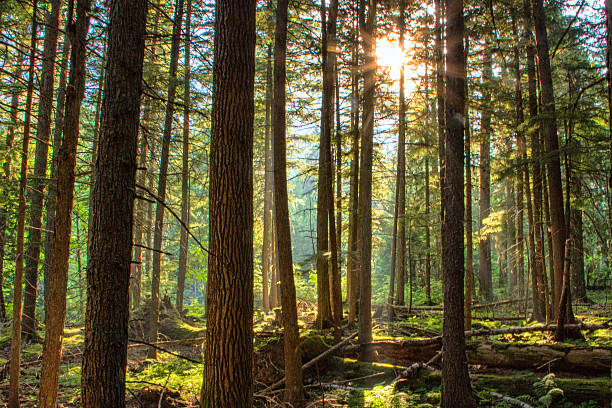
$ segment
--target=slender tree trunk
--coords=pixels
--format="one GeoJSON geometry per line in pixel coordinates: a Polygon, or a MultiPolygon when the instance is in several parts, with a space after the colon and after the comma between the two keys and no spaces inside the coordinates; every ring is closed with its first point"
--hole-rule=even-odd
{"type": "MultiPolygon", "coordinates": [[[[365,58],[363,116],[363,131],[361,139],[361,152],[359,186],[359,228],[360,269],[359,326],[359,344],[366,344],[372,341],[371,288],[372,212],[372,178],[374,125],[376,76],[375,54],[376,46],[376,0],[367,0],[367,16],[364,1],[361,4],[361,15],[360,20],[365,58]]],[[[370,360],[375,357],[365,346],[360,355],[360,360],[370,360]]]]}
{"type": "Polygon", "coordinates": [[[262,304],[264,311],[270,311],[269,281],[271,281],[273,274],[272,270],[273,262],[271,258],[272,254],[272,235],[273,231],[272,226],[272,209],[274,196],[273,191],[274,175],[273,168],[271,124],[272,94],[273,81],[272,76],[272,46],[269,45],[267,51],[266,84],[265,105],[266,109],[265,118],[265,147],[264,158],[265,162],[264,169],[264,214],[263,237],[262,264],[262,304]]]}
{"type": "Polygon", "coordinates": [[[77,0],[76,9],[77,18],[74,33],[71,39],[72,46],[69,79],[66,96],[66,115],[62,142],[58,153],[57,178],[57,206],[54,227],[52,256],[50,266],[51,276],[49,282],[48,308],[43,349],[43,356],[38,401],[39,407],[56,408],[58,378],[61,358],[64,326],[66,311],[66,302],[72,221],[76,159],[79,130],[80,110],[85,91],[86,79],[86,39],[89,28],[90,0],[77,0]]]}
{"type": "MultiPolygon", "coordinates": [[[[399,304],[399,300],[396,294],[399,295],[399,284],[397,293],[395,287],[396,285],[397,269],[397,243],[398,221],[398,213],[399,207],[398,203],[399,197],[399,185],[398,180],[399,170],[396,175],[396,185],[394,205],[394,209],[392,231],[392,240],[390,258],[389,285],[388,304],[389,302],[389,316],[391,320],[392,318],[393,309],[392,304],[399,304]]],[[[398,149],[399,151],[399,144],[398,149]]],[[[403,298],[402,303],[403,305],[403,298]]]]}
{"type": "Polygon", "coordinates": [[[275,220],[278,233],[278,252],[281,287],[281,298],[284,335],[285,389],[284,401],[294,406],[301,406],[304,398],[299,341],[299,331],[297,318],[296,297],[294,279],[288,201],[286,166],[286,55],[287,45],[287,24],[288,0],[281,0],[277,3],[274,54],[274,98],[272,114],[272,122],[274,138],[274,184],[276,205],[275,220]]]}
{"type": "Polygon", "coordinates": [[[349,183],[349,228],[347,266],[347,276],[348,318],[348,326],[352,327],[356,322],[359,291],[359,280],[358,233],[359,229],[358,202],[359,172],[359,141],[360,137],[359,124],[359,84],[358,69],[359,65],[358,58],[358,42],[356,33],[354,33],[352,56],[353,71],[352,69],[351,128],[351,157],[349,183]]]}
{"type": "MultiPolygon", "coordinates": [[[[406,238],[405,231],[405,209],[406,205],[405,180],[406,163],[405,152],[405,109],[404,70],[403,64],[400,69],[399,104],[399,130],[398,134],[397,169],[396,184],[398,228],[397,235],[397,282],[398,286],[397,291],[397,302],[400,306],[404,304],[405,265],[406,238]]],[[[400,37],[399,35],[400,49],[403,56],[404,46],[405,19],[404,15],[405,5],[405,0],[400,0],[400,14],[399,19],[400,37]]]]}
{"type": "MultiPolygon", "coordinates": [[[[517,282],[516,254],[517,242],[516,219],[515,220],[516,210],[515,185],[515,179],[511,177],[506,180],[506,204],[507,210],[506,215],[508,232],[507,249],[507,282],[507,287],[512,289],[511,293],[516,290],[517,282]]],[[[510,142],[507,150],[511,152],[513,150],[510,142]]]]}
{"type": "MultiPolygon", "coordinates": [[[[335,165],[336,175],[336,242],[338,261],[338,273],[340,277],[342,269],[342,183],[342,130],[340,104],[339,62],[336,62],[335,67],[335,102],[336,126],[335,139],[336,161],[335,165]]],[[[340,284],[340,278],[339,277],[340,297],[340,302],[342,306],[342,294],[340,284]]]]}
{"type": "Polygon", "coordinates": [[[30,182],[29,205],[28,243],[25,252],[25,284],[22,329],[24,340],[29,341],[37,337],[36,305],[37,295],[39,262],[42,239],[42,222],[44,191],[46,186],[48,149],[51,132],[52,112],[55,70],[59,17],[62,0],[52,0],[50,13],[46,14],[45,25],[45,36],[43,46],[43,53],[36,136],[36,147],[33,178],[30,182]]]}
{"type": "Polygon", "coordinates": [[[94,183],[93,219],[88,264],[87,306],[81,384],[81,400],[83,408],[125,407],[125,381],[127,361],[130,268],[132,248],[133,207],[134,203],[141,88],[147,8],[147,1],[111,0],[109,6],[111,10],[108,35],[108,50],[98,156],[96,162],[96,177],[94,183]]]}
{"type": "Polygon", "coordinates": [[[491,127],[491,95],[492,63],[491,44],[487,35],[485,41],[483,76],[482,80],[484,88],[482,100],[481,124],[482,134],[480,145],[480,188],[479,211],[479,227],[480,231],[479,252],[479,283],[480,297],[486,300],[492,300],[493,294],[491,264],[491,242],[490,235],[486,232],[485,221],[490,214],[491,199],[490,182],[490,149],[491,127]]]}
{"type": "MultiPolygon", "coordinates": [[[[7,318],[3,288],[5,247],[6,243],[6,236],[7,220],[9,216],[9,203],[3,203],[0,209],[0,322],[4,322],[7,318]]],[[[21,91],[16,87],[11,96],[11,105],[8,129],[5,147],[6,151],[13,149],[15,135],[15,131],[18,126],[18,114],[19,102],[21,91]]],[[[3,172],[0,180],[4,181],[9,180],[11,173],[11,156],[7,155],[6,159],[2,162],[3,172]]],[[[15,69],[13,75],[17,78],[21,78],[22,74],[23,54],[18,51],[15,69]]]]}
{"type": "MultiPolygon", "coordinates": [[[[70,40],[68,36],[64,35],[62,50],[62,59],[60,65],[59,81],[53,135],[53,145],[50,169],[50,180],[56,180],[57,176],[57,154],[61,142],[64,124],[64,115],[68,66],[70,51],[70,40]]],[[[47,197],[45,201],[45,231],[44,254],[44,280],[45,322],[47,315],[47,309],[49,289],[51,252],[52,252],[53,230],[55,215],[57,191],[56,190],[57,186],[55,182],[50,182],[48,188],[47,197]]],[[[73,0],[69,2],[73,6],[73,0]]]]}
{"type": "Polygon", "coordinates": [[[542,118],[541,123],[542,135],[545,142],[546,151],[551,157],[547,164],[547,173],[550,203],[551,229],[553,248],[554,281],[553,294],[553,306],[556,311],[558,307],[562,290],[564,269],[565,251],[565,242],[567,235],[563,202],[563,190],[561,176],[561,170],[557,132],[554,92],[549,53],[548,38],[546,28],[546,19],[542,0],[534,0],[533,7],[538,58],[539,64],[540,87],[542,94],[542,118]]]}
{"type": "MultiPolygon", "coordinates": [[[[551,225],[550,208],[549,193],[547,179],[545,175],[546,169],[545,164],[542,167],[542,181],[543,203],[543,228],[546,233],[546,238],[548,261],[548,269],[550,272],[550,291],[552,291],[555,285],[554,266],[554,262],[553,243],[551,233],[551,225]]],[[[550,301],[550,313],[551,315],[556,312],[553,306],[552,295],[550,301]]],[[[540,139],[540,148],[542,148],[542,142],[540,139]]],[[[540,156],[543,157],[543,152],[540,156]]]]}
{"type": "MultiPolygon", "coordinates": [[[[189,130],[190,96],[190,74],[191,8],[191,0],[187,0],[187,7],[185,27],[185,46],[184,67],[185,71],[184,82],[184,106],[183,121],[182,184],[181,207],[181,221],[189,228],[189,130]]],[[[183,302],[185,283],[185,279],[187,268],[188,246],[188,239],[187,228],[181,228],[180,243],[180,248],[179,269],[177,287],[177,298],[176,303],[179,314],[183,309],[183,302]]]]}
{"type": "MultiPolygon", "coordinates": [[[[467,330],[471,330],[472,324],[472,302],[474,291],[473,258],[472,211],[472,184],[471,161],[471,131],[469,106],[469,91],[467,77],[465,83],[465,159],[465,230],[466,241],[465,284],[465,326],[467,330]]],[[[465,65],[467,70],[469,51],[469,36],[466,29],[464,36],[465,52],[465,65]]]]}
{"type": "MultiPolygon", "coordinates": [[[[544,252],[544,237],[542,188],[542,175],[540,138],[539,127],[529,129],[532,162],[531,167],[533,175],[533,232],[535,256],[533,266],[535,281],[537,285],[537,300],[534,307],[534,318],[539,321],[550,322],[550,313],[548,297],[548,285],[546,281],[546,266],[544,252]]],[[[526,44],[528,84],[528,101],[530,121],[535,121],[538,115],[538,103],[535,59],[536,51],[534,43],[531,4],[531,0],[523,0],[523,11],[524,25],[523,36],[526,44]]]]}
{"type": "MultiPolygon", "coordinates": [[[[150,343],[156,343],[158,334],[159,316],[160,294],[161,264],[161,256],[164,220],[164,206],[166,195],[167,174],[169,158],[170,142],[172,135],[172,125],[174,114],[174,104],[177,84],[177,71],[181,34],[184,0],[176,0],[175,10],[173,22],[172,39],[166,108],[163,135],[159,177],[158,182],[157,195],[160,201],[156,204],[153,252],[153,264],[151,294],[151,304],[148,313],[148,329],[147,338],[150,343]]],[[[156,358],[157,352],[156,348],[150,347],[147,353],[148,358],[156,358]]]]}
{"type": "MultiPolygon", "coordinates": [[[[215,363],[205,365],[201,401],[202,406],[208,408],[235,407],[251,407],[253,403],[253,228],[253,181],[252,176],[253,148],[255,50],[256,33],[255,26],[256,0],[221,0],[216,2],[215,47],[213,70],[213,104],[211,116],[210,179],[210,248],[207,299],[207,327],[204,356],[206,361],[215,363]],[[227,106],[235,106],[241,109],[227,110],[227,106]]],[[[282,296],[292,296],[290,292],[282,296]]]]}
{"type": "Polygon", "coordinates": [[[329,186],[331,182],[331,131],[333,119],[333,54],[327,49],[335,45],[329,43],[330,38],[335,32],[337,4],[336,0],[331,0],[328,23],[325,0],[321,4],[322,26],[323,88],[321,114],[321,131],[319,149],[319,174],[317,188],[317,254],[316,258],[317,282],[317,309],[318,313],[317,320],[321,329],[329,326],[332,320],[332,305],[330,297],[330,262],[328,254],[331,250],[329,239],[331,232],[329,228],[329,211],[331,198],[329,186]],[[329,32],[333,24],[333,34],[329,32]]]}
{"type": "MultiPolygon", "coordinates": [[[[436,107],[437,111],[438,138],[439,146],[438,154],[439,164],[440,211],[440,226],[444,218],[444,201],[445,197],[444,193],[446,180],[445,149],[445,87],[444,80],[446,73],[443,52],[443,13],[441,9],[441,0],[434,0],[434,57],[436,64],[436,89],[437,103],[436,107]]],[[[431,275],[426,276],[426,292],[429,303],[431,303],[431,275]]],[[[444,270],[443,261],[443,256],[440,259],[440,271],[444,270]]]]}
{"type": "Polygon", "coordinates": [[[612,259],[612,0],[605,0],[606,22],[606,43],[607,47],[606,60],[607,69],[606,73],[608,85],[608,100],[609,114],[608,118],[610,146],[609,160],[610,168],[608,183],[608,221],[610,232],[610,241],[608,245],[608,259],[612,259]]]}
{"type": "Polygon", "coordinates": [[[21,159],[20,178],[18,198],[16,255],[13,289],[13,309],[12,326],[11,349],[9,369],[9,385],[8,408],[19,408],[19,396],[20,353],[21,345],[21,306],[23,279],[24,253],[24,236],[25,228],[27,171],[32,105],[34,82],[34,74],[37,37],[37,0],[34,0],[32,20],[28,75],[28,85],[26,99],[21,159]]]}
{"type": "Polygon", "coordinates": [[[464,34],[463,0],[446,0],[447,20],[447,45],[446,58],[447,72],[446,76],[445,143],[446,186],[444,196],[445,217],[442,224],[443,284],[444,303],[442,381],[441,407],[476,407],[472,395],[465,351],[464,320],[464,233],[463,229],[464,205],[464,164],[465,92],[466,71],[463,42],[464,34]]]}

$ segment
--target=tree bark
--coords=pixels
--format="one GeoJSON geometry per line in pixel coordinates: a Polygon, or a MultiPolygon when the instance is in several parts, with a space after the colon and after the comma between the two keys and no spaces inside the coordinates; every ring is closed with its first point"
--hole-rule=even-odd
{"type": "Polygon", "coordinates": [[[16,255],[13,289],[13,309],[12,326],[11,347],[9,369],[9,385],[8,408],[19,408],[19,384],[21,337],[21,306],[23,279],[24,253],[24,241],[26,206],[27,169],[33,93],[34,85],[34,74],[37,37],[37,0],[34,0],[32,18],[27,91],[24,118],[24,127],[22,143],[20,178],[18,197],[16,255]]]}
{"type": "Polygon", "coordinates": [[[273,92],[272,65],[272,46],[269,45],[267,51],[266,82],[265,104],[266,109],[265,116],[265,121],[264,184],[264,214],[263,237],[262,262],[262,304],[264,311],[270,311],[269,281],[272,282],[273,273],[272,268],[274,264],[272,257],[273,223],[273,219],[274,182],[273,159],[271,125],[272,93],[273,92]]]}
{"type": "MultiPolygon", "coordinates": [[[[466,77],[465,86],[465,141],[464,145],[465,153],[465,232],[466,239],[465,284],[465,327],[470,331],[472,324],[472,303],[474,291],[473,256],[472,215],[472,184],[471,161],[471,136],[469,93],[468,82],[466,77]]],[[[464,34],[465,54],[465,65],[467,70],[469,51],[469,36],[466,29],[464,34]]]]}
{"type": "Polygon", "coordinates": [[[486,231],[485,220],[490,214],[491,201],[490,178],[491,169],[490,164],[491,113],[491,98],[492,60],[491,46],[489,37],[485,35],[485,43],[483,75],[482,81],[484,89],[483,91],[481,113],[481,122],[482,138],[480,144],[480,188],[479,211],[479,232],[480,236],[479,247],[479,293],[480,297],[486,300],[493,300],[493,295],[492,275],[491,266],[491,241],[490,236],[486,231]]]}
{"type": "Polygon", "coordinates": [[[553,308],[557,310],[562,290],[565,253],[565,242],[567,235],[563,202],[563,190],[561,178],[560,157],[557,130],[553,83],[551,70],[545,12],[543,5],[543,0],[534,0],[533,8],[539,69],[540,85],[542,100],[542,112],[541,129],[543,138],[545,142],[546,152],[551,157],[547,164],[547,174],[550,203],[551,231],[553,247],[554,284],[553,291],[553,308]]]}
{"type": "MultiPolygon", "coordinates": [[[[440,226],[444,218],[444,201],[445,197],[444,194],[446,179],[445,144],[445,87],[444,80],[446,73],[443,52],[444,43],[443,40],[443,21],[444,17],[441,8],[441,0],[434,0],[434,57],[436,65],[436,91],[437,103],[436,107],[437,111],[438,139],[439,180],[440,196],[440,226]]],[[[426,297],[431,304],[431,277],[429,274],[426,278],[426,297]]],[[[443,259],[441,256],[439,270],[444,270],[443,259]]]]}
{"type": "MultiPolygon", "coordinates": [[[[174,114],[174,104],[177,84],[177,71],[181,34],[184,0],[176,0],[174,17],[173,22],[170,64],[168,81],[167,100],[162,141],[162,150],[160,156],[160,168],[158,182],[157,195],[160,201],[156,204],[154,231],[153,255],[153,265],[151,289],[151,303],[147,318],[149,322],[147,336],[148,342],[153,343],[157,341],[159,318],[161,262],[164,220],[164,204],[166,197],[166,190],[170,143],[172,135],[172,125],[174,114]]],[[[154,347],[150,347],[147,353],[148,358],[156,359],[157,351],[154,347]]]]}
{"type": "Polygon", "coordinates": [[[446,0],[447,22],[446,74],[445,147],[446,184],[443,203],[445,216],[442,223],[443,287],[444,300],[443,335],[442,389],[441,407],[476,407],[472,396],[465,351],[464,320],[464,226],[464,143],[465,121],[465,90],[466,72],[463,41],[464,33],[463,0],[446,0]]]}
{"type": "Polygon", "coordinates": [[[182,187],[181,202],[181,220],[186,227],[181,227],[180,242],[180,248],[179,267],[177,287],[177,301],[176,299],[177,310],[181,313],[183,309],[183,301],[185,285],[185,280],[187,268],[188,246],[189,211],[189,198],[190,194],[189,187],[189,119],[191,99],[190,98],[190,74],[191,8],[191,0],[187,0],[187,7],[185,27],[185,46],[184,67],[185,71],[184,78],[184,110],[183,115],[182,168],[181,183],[182,187]]]}
{"type": "Polygon", "coordinates": [[[272,116],[272,121],[274,140],[274,164],[275,214],[278,237],[278,253],[281,288],[281,298],[283,327],[285,382],[285,388],[284,401],[293,406],[302,406],[304,398],[298,323],[297,317],[296,296],[294,279],[288,201],[286,166],[286,66],[288,0],[281,0],[277,2],[274,53],[274,90],[272,116]]]}
{"type": "MultiPolygon", "coordinates": [[[[361,0],[360,5],[360,27],[362,35],[365,58],[363,114],[363,132],[361,136],[361,153],[359,183],[359,237],[360,269],[359,284],[360,288],[359,305],[359,343],[363,344],[372,341],[371,289],[372,227],[372,175],[373,153],[374,117],[375,111],[376,65],[375,61],[376,39],[376,0],[367,0],[367,16],[365,8],[366,0],[361,0]]],[[[360,360],[372,360],[375,356],[365,350],[360,356],[360,360]]]]}
{"type": "Polygon", "coordinates": [[[76,160],[79,129],[80,108],[85,94],[86,76],[86,43],[90,17],[90,0],[77,0],[76,9],[76,21],[71,41],[72,45],[69,80],[66,93],[66,114],[62,142],[58,152],[57,175],[57,205],[54,224],[53,245],[50,267],[51,275],[49,282],[48,310],[45,328],[45,335],[38,401],[39,407],[55,408],[57,400],[57,388],[62,350],[62,344],[66,310],[66,301],[69,263],[76,160]]]}
{"type": "Polygon", "coordinates": [[[29,206],[28,242],[25,252],[25,284],[22,329],[24,340],[29,341],[37,337],[36,304],[37,297],[39,262],[42,239],[42,223],[44,192],[46,184],[49,139],[51,135],[51,128],[55,70],[59,17],[62,0],[52,0],[51,9],[45,19],[45,36],[43,44],[42,66],[38,110],[38,118],[36,134],[36,146],[33,178],[30,182],[29,206]]]}
{"type": "Polygon", "coordinates": [[[110,13],[107,62],[102,110],[98,156],[96,162],[96,177],[94,183],[93,217],[88,264],[87,306],[81,384],[81,400],[83,408],[125,407],[125,381],[127,361],[130,268],[132,248],[133,207],[134,203],[141,88],[147,8],[147,2],[143,0],[111,0],[109,4],[110,13]]]}
{"type": "Polygon", "coordinates": [[[213,103],[211,117],[210,186],[210,248],[207,299],[207,328],[204,357],[206,361],[215,363],[205,365],[201,401],[202,406],[208,408],[235,407],[251,407],[253,403],[253,264],[252,256],[253,240],[253,181],[252,176],[253,150],[255,48],[255,0],[221,0],[216,2],[215,43],[213,70],[213,103]]]}

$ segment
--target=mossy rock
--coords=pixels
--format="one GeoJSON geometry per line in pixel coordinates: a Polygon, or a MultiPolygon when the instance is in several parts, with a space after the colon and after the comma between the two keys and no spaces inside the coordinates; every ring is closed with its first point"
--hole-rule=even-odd
{"type": "Polygon", "coordinates": [[[319,334],[312,333],[305,336],[300,339],[300,348],[302,356],[302,362],[305,363],[313,359],[324,352],[332,346],[327,344],[324,337],[319,334]]]}

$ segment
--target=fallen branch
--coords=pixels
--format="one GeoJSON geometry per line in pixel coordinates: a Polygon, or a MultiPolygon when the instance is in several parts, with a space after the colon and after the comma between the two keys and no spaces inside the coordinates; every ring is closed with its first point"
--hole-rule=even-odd
{"type": "MultiPolygon", "coordinates": [[[[358,332],[355,332],[344,340],[338,343],[324,352],[319,355],[302,366],[302,371],[306,370],[324,358],[337,350],[341,348],[351,340],[357,336],[358,332]]],[[[286,378],[284,376],[282,379],[264,389],[256,394],[255,396],[260,396],[264,394],[268,391],[272,390],[284,384],[286,378]]]]}
{"type": "MultiPolygon", "coordinates": [[[[499,306],[511,304],[524,302],[526,300],[524,299],[514,299],[501,301],[485,304],[477,304],[472,306],[472,310],[491,308],[499,306]]],[[[444,309],[443,306],[412,306],[412,307],[396,305],[387,304],[387,306],[390,306],[396,309],[403,310],[429,311],[441,311],[444,309]]]]}
{"type": "Polygon", "coordinates": [[[496,398],[500,399],[512,405],[522,408],[533,408],[532,406],[526,403],[516,399],[500,394],[496,392],[489,391],[489,394],[496,398]]]}

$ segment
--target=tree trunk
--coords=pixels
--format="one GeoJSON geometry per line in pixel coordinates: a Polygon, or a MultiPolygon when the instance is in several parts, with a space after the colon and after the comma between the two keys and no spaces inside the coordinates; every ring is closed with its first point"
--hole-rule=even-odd
{"type": "MultiPolygon", "coordinates": [[[[403,64],[400,68],[399,101],[399,122],[397,158],[397,167],[396,184],[398,228],[397,235],[397,304],[404,305],[404,299],[405,273],[406,268],[405,253],[406,249],[405,220],[406,195],[405,188],[406,157],[405,156],[405,110],[404,69],[403,64]]],[[[399,37],[401,56],[404,52],[404,45],[405,19],[404,14],[405,4],[405,0],[400,0],[400,6],[399,27],[400,33],[399,37]]]]}
{"type": "Polygon", "coordinates": [[[273,192],[274,186],[273,157],[271,127],[271,117],[273,84],[272,75],[272,46],[269,45],[267,51],[266,82],[265,105],[266,109],[265,116],[265,147],[264,158],[265,162],[264,167],[264,214],[263,237],[262,262],[262,305],[265,312],[270,311],[269,281],[272,282],[273,273],[272,268],[274,264],[272,257],[273,212],[272,212],[274,196],[273,192]]]}
{"type": "Polygon", "coordinates": [[[24,340],[29,341],[37,337],[36,304],[37,296],[39,263],[42,238],[42,221],[44,193],[47,175],[48,147],[51,134],[51,129],[54,83],[59,17],[62,0],[51,0],[51,11],[46,15],[45,24],[45,36],[43,45],[42,66],[38,110],[38,118],[36,134],[36,146],[33,178],[30,182],[29,203],[28,243],[25,252],[25,284],[22,329],[24,340]]]}
{"type": "Polygon", "coordinates": [[[272,121],[274,140],[274,181],[276,208],[275,220],[278,233],[278,254],[281,285],[281,295],[284,348],[285,388],[284,401],[294,406],[301,406],[304,398],[299,340],[299,332],[297,316],[296,297],[293,269],[292,251],[288,204],[286,165],[286,67],[288,0],[281,0],[277,3],[274,54],[274,91],[272,117],[272,121]]]}
{"type": "Polygon", "coordinates": [[[480,236],[479,247],[479,294],[482,299],[489,300],[493,300],[493,294],[491,258],[491,240],[490,235],[486,231],[485,222],[490,213],[491,202],[490,175],[491,170],[490,163],[491,114],[491,92],[492,68],[492,57],[490,40],[488,36],[485,36],[485,43],[483,75],[482,81],[484,89],[483,91],[481,113],[481,124],[482,136],[480,144],[480,188],[479,211],[479,232],[480,236]]]}
{"type": "Polygon", "coordinates": [[[181,215],[181,220],[187,227],[181,227],[179,267],[177,287],[177,298],[176,300],[177,310],[181,313],[183,309],[183,301],[185,285],[185,280],[187,268],[188,246],[188,236],[187,229],[189,227],[189,134],[190,94],[190,74],[191,8],[191,0],[187,0],[187,7],[185,27],[185,46],[184,67],[185,71],[184,78],[184,99],[182,155],[182,176],[181,215]]]}
{"type": "Polygon", "coordinates": [[[336,177],[336,247],[338,260],[337,264],[338,268],[339,295],[341,307],[342,305],[341,277],[342,265],[342,185],[342,130],[340,104],[339,62],[336,62],[334,70],[335,70],[335,98],[336,104],[335,108],[336,120],[335,145],[336,155],[336,164],[335,162],[336,177]]]}
{"type": "MultiPolygon", "coordinates": [[[[372,177],[374,124],[376,76],[375,54],[376,46],[376,0],[367,0],[367,17],[365,7],[365,1],[361,3],[361,10],[360,22],[365,58],[363,116],[363,131],[361,139],[361,152],[359,186],[359,227],[360,271],[359,284],[360,288],[359,307],[359,343],[363,344],[372,341],[371,289],[372,211],[372,177]]],[[[360,360],[370,360],[375,357],[366,351],[360,355],[360,360]]]]}
{"type": "Polygon", "coordinates": [[[610,241],[608,245],[608,259],[612,259],[612,70],[612,0],[605,0],[606,22],[606,44],[607,48],[606,59],[606,73],[608,85],[608,100],[609,114],[608,118],[610,146],[609,160],[610,168],[608,183],[609,196],[608,197],[608,220],[610,232],[610,241]]]}
{"type": "MultiPolygon", "coordinates": [[[[445,97],[444,80],[446,73],[443,52],[443,21],[444,17],[441,8],[441,0],[434,0],[434,37],[434,57],[436,64],[436,89],[437,103],[436,107],[437,111],[438,138],[439,146],[438,152],[439,166],[440,209],[440,226],[444,218],[444,200],[445,180],[446,176],[445,151],[445,97]]],[[[431,303],[431,275],[426,276],[426,293],[429,303],[431,303]]],[[[443,256],[440,259],[440,271],[444,270],[443,261],[443,256]]]]}
{"type": "Polygon", "coordinates": [[[352,72],[351,123],[351,157],[349,183],[349,227],[347,266],[347,285],[348,311],[348,326],[352,327],[356,322],[359,288],[359,268],[358,245],[358,233],[359,229],[358,204],[359,168],[359,141],[360,137],[359,124],[359,84],[358,69],[359,65],[358,58],[358,42],[356,33],[354,33],[353,41],[352,60],[353,68],[352,72]]]}
{"type": "Polygon", "coordinates": [[[464,33],[463,1],[459,0],[446,0],[447,22],[446,78],[445,141],[445,149],[446,183],[443,203],[445,216],[442,225],[443,282],[444,306],[443,337],[442,388],[441,407],[476,407],[472,396],[465,351],[464,320],[464,233],[463,229],[464,207],[464,143],[465,121],[465,90],[466,72],[463,41],[464,33]]]}
{"type": "MultiPolygon", "coordinates": [[[[154,231],[153,256],[153,265],[151,291],[151,304],[148,313],[148,326],[147,339],[149,343],[157,342],[159,318],[161,266],[161,261],[164,219],[164,206],[166,195],[167,174],[169,158],[170,142],[172,135],[172,125],[174,114],[174,104],[177,84],[177,71],[181,34],[184,0],[176,0],[175,10],[173,22],[172,39],[166,108],[162,144],[162,150],[160,156],[160,167],[157,192],[157,196],[160,202],[156,204],[154,231]]],[[[150,347],[147,353],[148,358],[156,359],[157,351],[154,347],[150,347]]]]}
{"type": "MultiPolygon", "coordinates": [[[[4,263],[6,240],[6,236],[7,220],[9,216],[9,207],[8,203],[4,203],[0,208],[0,322],[4,322],[7,318],[6,309],[4,298],[3,286],[4,270],[4,263]]],[[[19,89],[15,88],[12,93],[11,98],[9,122],[5,147],[6,151],[13,149],[15,134],[15,130],[18,125],[17,121],[20,95],[21,93],[19,89]]],[[[9,154],[2,164],[3,170],[3,174],[0,178],[0,180],[5,181],[9,180],[11,173],[11,157],[9,154]]],[[[23,56],[23,52],[18,52],[14,74],[15,78],[21,78],[22,72],[23,56]]]]}
{"type": "Polygon", "coordinates": [[[34,75],[37,35],[37,0],[34,0],[33,7],[28,75],[28,83],[24,119],[24,126],[21,158],[20,179],[18,195],[17,230],[15,269],[13,287],[13,311],[11,345],[9,372],[10,381],[9,385],[8,408],[19,408],[19,384],[21,337],[21,306],[23,279],[24,253],[24,241],[26,206],[27,169],[32,105],[34,82],[34,75]]]}
{"type": "Polygon", "coordinates": [[[72,45],[69,80],[66,93],[66,114],[62,142],[58,152],[57,175],[57,205],[53,232],[53,246],[50,267],[51,275],[49,282],[48,310],[45,328],[45,335],[38,401],[39,407],[56,408],[58,378],[59,374],[66,309],[66,303],[72,222],[72,214],[74,193],[76,160],[79,129],[80,108],[85,94],[86,76],[86,42],[90,18],[90,0],[77,0],[75,29],[71,39],[72,45]]]}
{"type": "Polygon", "coordinates": [[[253,182],[252,174],[253,152],[255,49],[256,34],[255,25],[256,0],[219,0],[215,7],[215,47],[213,69],[213,103],[211,117],[210,178],[210,248],[207,299],[207,327],[204,356],[206,360],[215,364],[205,364],[201,400],[201,406],[209,408],[234,407],[251,407],[253,403],[253,182]],[[229,105],[240,109],[226,109],[229,105]]]}
{"type": "MultiPolygon", "coordinates": [[[[465,278],[465,327],[470,331],[472,324],[472,303],[474,291],[473,258],[472,211],[472,184],[471,161],[471,131],[469,107],[469,93],[468,82],[466,78],[465,85],[465,141],[464,145],[465,153],[465,226],[466,245],[465,278]]],[[[465,65],[467,70],[469,51],[469,36],[466,29],[464,36],[465,52],[465,65]]]]}
{"type": "Polygon", "coordinates": [[[331,233],[336,233],[329,230],[329,209],[332,198],[330,194],[331,172],[331,131],[333,120],[333,54],[327,49],[334,44],[329,44],[330,36],[335,35],[336,15],[332,10],[337,10],[337,2],[334,8],[335,0],[331,1],[328,24],[325,1],[323,0],[321,8],[322,20],[322,54],[323,86],[321,116],[321,132],[320,136],[317,193],[317,252],[316,259],[317,281],[317,321],[320,328],[328,328],[332,320],[332,306],[330,296],[330,262],[328,254],[331,250],[329,239],[331,233]],[[328,32],[333,27],[333,34],[328,32]]]}
{"type": "MultiPolygon", "coordinates": [[[[541,155],[539,129],[530,126],[529,130],[532,161],[531,165],[533,176],[533,232],[535,256],[533,265],[534,283],[537,283],[537,287],[534,291],[534,297],[537,293],[537,299],[534,298],[534,320],[550,322],[550,314],[548,298],[548,286],[546,282],[546,266],[544,252],[543,218],[542,185],[542,168],[540,162],[541,155]]],[[[536,53],[532,31],[533,24],[530,0],[523,0],[523,11],[524,25],[523,36],[526,44],[527,58],[528,89],[529,103],[528,101],[530,121],[535,121],[538,115],[538,104],[535,59],[536,53]]]]}
{"type": "Polygon", "coordinates": [[[111,11],[108,35],[108,52],[101,121],[98,156],[96,161],[91,239],[88,260],[87,306],[81,384],[81,400],[83,408],[125,407],[127,352],[129,308],[129,287],[132,246],[133,208],[135,196],[138,132],[147,7],[147,1],[111,0],[109,7],[111,11]]]}
{"type": "Polygon", "coordinates": [[[549,52],[548,39],[546,28],[546,18],[542,0],[534,0],[533,7],[539,66],[539,74],[542,99],[542,112],[541,129],[543,138],[545,142],[546,152],[551,157],[547,164],[547,173],[550,203],[551,229],[553,248],[554,281],[553,294],[553,308],[557,310],[562,290],[563,280],[565,242],[567,235],[563,202],[563,192],[557,131],[554,92],[549,52]]]}

